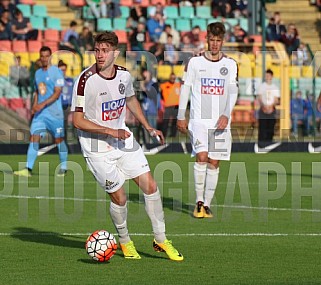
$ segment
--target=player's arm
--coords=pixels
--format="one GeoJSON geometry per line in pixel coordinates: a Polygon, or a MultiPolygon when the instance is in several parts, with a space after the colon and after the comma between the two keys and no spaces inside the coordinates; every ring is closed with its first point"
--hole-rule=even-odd
{"type": "Polygon", "coordinates": [[[75,111],[73,114],[73,124],[75,128],[88,132],[98,134],[107,135],[123,140],[131,136],[131,133],[123,129],[114,129],[102,126],[99,125],[85,118],[84,113],[75,111]]]}
{"type": "Polygon", "coordinates": [[[186,118],[186,111],[189,98],[190,91],[191,87],[189,85],[183,84],[181,87],[180,93],[179,106],[177,118],[177,128],[180,132],[185,133],[187,133],[187,128],[188,126],[186,118]]]}
{"type": "Polygon", "coordinates": [[[126,102],[127,106],[134,116],[142,125],[149,133],[152,137],[156,137],[159,136],[161,145],[162,144],[164,144],[165,140],[162,132],[151,127],[148,122],[144,115],[142,110],[140,104],[135,95],[128,97],[126,97],[126,102]]]}
{"type": "Polygon", "coordinates": [[[236,63],[232,72],[230,81],[228,87],[227,97],[226,104],[225,108],[222,114],[219,118],[217,122],[216,127],[218,130],[224,130],[227,126],[231,116],[232,112],[237,100],[238,92],[238,71],[236,63]]]}
{"type": "Polygon", "coordinates": [[[36,112],[38,112],[42,110],[44,108],[56,101],[59,97],[61,93],[62,89],[62,87],[55,86],[57,87],[54,88],[54,92],[49,98],[42,102],[34,106],[33,110],[36,112]]]}

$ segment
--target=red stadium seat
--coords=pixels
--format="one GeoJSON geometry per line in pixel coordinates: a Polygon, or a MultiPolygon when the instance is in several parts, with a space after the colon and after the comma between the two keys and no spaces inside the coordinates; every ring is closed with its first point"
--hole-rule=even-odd
{"type": "Polygon", "coordinates": [[[24,108],[25,107],[25,103],[23,98],[13,98],[9,99],[9,105],[10,109],[16,111],[18,109],[24,108]]]}
{"type": "Polygon", "coordinates": [[[114,31],[118,37],[119,43],[126,43],[128,42],[127,37],[127,32],[122,30],[116,30],[114,31]]]}
{"type": "Polygon", "coordinates": [[[122,6],[127,6],[132,7],[133,5],[133,0],[120,0],[121,7],[122,6]]]}
{"type": "Polygon", "coordinates": [[[27,46],[26,41],[18,40],[17,40],[13,42],[12,47],[12,51],[15,52],[26,52],[27,50],[27,46]]]}
{"type": "Polygon", "coordinates": [[[150,3],[152,6],[156,6],[157,3],[162,3],[160,4],[164,7],[167,6],[167,0],[151,0],[150,3]]]}
{"type": "Polygon", "coordinates": [[[8,40],[1,40],[0,43],[0,51],[12,51],[12,42],[8,40]]]}
{"type": "Polygon", "coordinates": [[[9,103],[7,98],[5,97],[0,97],[0,105],[1,105],[6,108],[9,108],[9,103]]]}
{"type": "Polygon", "coordinates": [[[87,5],[86,1],[84,0],[68,0],[68,6],[73,7],[82,7],[87,5]]]}
{"type": "Polygon", "coordinates": [[[57,30],[52,29],[48,29],[44,31],[44,39],[47,41],[54,41],[59,42],[61,40],[60,36],[60,32],[57,30]]]}
{"type": "Polygon", "coordinates": [[[20,0],[19,2],[20,4],[31,5],[35,5],[36,4],[34,0],[20,0]]]}
{"type": "Polygon", "coordinates": [[[143,7],[147,7],[150,6],[150,1],[148,0],[141,0],[141,4],[139,4],[143,7]]]}
{"type": "Polygon", "coordinates": [[[56,52],[58,49],[58,42],[54,41],[46,41],[45,40],[44,45],[49,47],[50,48],[52,52],[56,52]]]}
{"type": "Polygon", "coordinates": [[[41,42],[37,41],[31,41],[31,40],[27,42],[28,47],[28,51],[31,52],[39,52],[40,49],[42,45],[41,42]]]}

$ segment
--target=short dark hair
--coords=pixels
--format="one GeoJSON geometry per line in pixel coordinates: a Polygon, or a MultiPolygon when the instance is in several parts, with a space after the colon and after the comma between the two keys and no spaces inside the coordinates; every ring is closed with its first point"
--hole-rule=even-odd
{"type": "Polygon", "coordinates": [[[267,69],[266,72],[267,73],[272,75],[273,77],[273,71],[271,69],[267,69]]]}
{"type": "Polygon", "coordinates": [[[59,60],[58,65],[59,68],[63,66],[67,68],[67,64],[62,60],[59,60]]]}
{"type": "Polygon", "coordinates": [[[224,24],[220,22],[213,22],[215,23],[210,23],[207,27],[207,35],[212,34],[210,35],[221,37],[219,38],[224,38],[226,31],[224,24]]]}
{"type": "Polygon", "coordinates": [[[47,46],[42,46],[40,49],[40,54],[42,52],[49,51],[50,54],[52,54],[52,53],[51,49],[47,46]]]}
{"type": "Polygon", "coordinates": [[[77,26],[77,22],[73,20],[74,21],[71,21],[69,26],[72,27],[77,26]]]}
{"type": "Polygon", "coordinates": [[[95,37],[95,43],[107,43],[114,47],[117,47],[118,45],[118,37],[114,32],[110,31],[106,31],[104,32],[98,33],[95,37]]]}

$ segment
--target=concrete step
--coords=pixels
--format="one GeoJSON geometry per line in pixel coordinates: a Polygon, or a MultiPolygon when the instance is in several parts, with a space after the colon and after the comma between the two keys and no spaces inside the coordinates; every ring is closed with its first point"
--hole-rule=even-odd
{"type": "Polygon", "coordinates": [[[58,7],[63,6],[63,5],[60,0],[49,0],[51,1],[45,0],[37,0],[35,1],[37,5],[43,5],[47,6],[48,9],[50,9],[50,7],[58,7]]]}

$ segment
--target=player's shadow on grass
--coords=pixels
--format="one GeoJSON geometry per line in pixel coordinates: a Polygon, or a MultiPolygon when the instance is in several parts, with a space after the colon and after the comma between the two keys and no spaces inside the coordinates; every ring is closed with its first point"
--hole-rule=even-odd
{"type": "MultiPolygon", "coordinates": [[[[273,172],[268,172],[268,176],[272,177],[276,177],[278,175],[283,176],[285,175],[290,177],[294,176],[309,177],[315,179],[321,179],[321,175],[314,175],[311,173],[294,173],[290,172],[282,173],[284,172],[279,173],[273,172]]],[[[266,172],[260,172],[260,174],[266,174],[266,172]]]]}
{"type": "Polygon", "coordinates": [[[31,228],[21,227],[16,227],[13,232],[11,236],[13,238],[18,239],[25,242],[30,242],[39,243],[57,246],[84,249],[85,242],[84,237],[76,236],[67,236],[54,232],[39,231],[35,229],[31,228]],[[70,238],[80,238],[83,240],[68,239],[70,238]]]}
{"type": "MultiPolygon", "coordinates": [[[[162,197],[162,199],[163,207],[171,210],[172,211],[186,214],[190,214],[191,212],[190,206],[179,200],[173,199],[175,198],[162,197]]],[[[128,197],[128,200],[134,203],[139,203],[144,204],[144,196],[140,194],[134,193],[130,193],[128,197]]]]}

